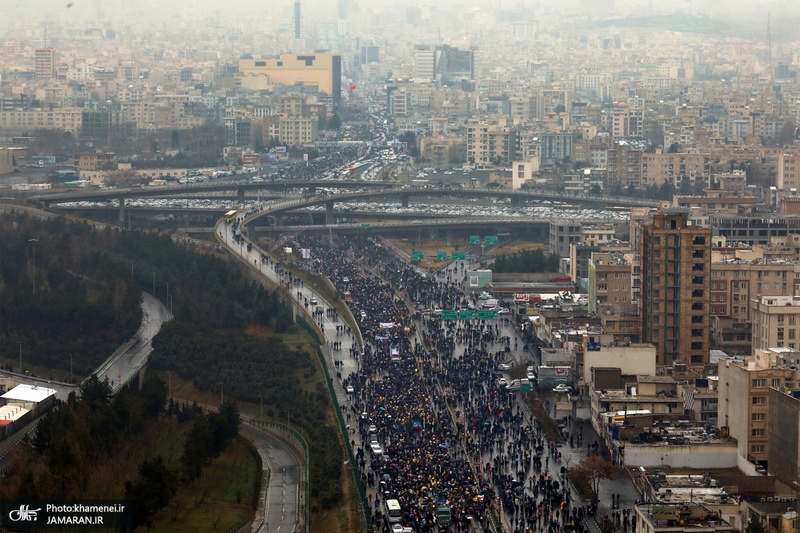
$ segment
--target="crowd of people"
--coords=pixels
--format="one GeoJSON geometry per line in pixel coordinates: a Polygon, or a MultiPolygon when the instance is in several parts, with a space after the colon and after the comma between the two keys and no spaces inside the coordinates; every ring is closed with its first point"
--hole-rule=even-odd
{"type": "MultiPolygon", "coordinates": [[[[541,424],[520,406],[514,393],[497,385],[497,365],[505,360],[512,338],[502,331],[507,319],[442,321],[432,316],[431,309],[461,309],[477,301],[457,283],[465,276],[465,264],[456,262],[437,275],[422,274],[371,238],[339,236],[335,246],[323,237],[300,237],[299,246],[312,250],[313,269],[330,278],[341,294],[349,293],[349,304],[365,342],[360,348],[351,336],[349,357],[356,359],[358,371],[342,376],[342,385],[353,391],[343,408],[363,480],[369,491],[373,524],[389,528],[384,506],[386,499],[398,499],[403,511],[402,522],[420,532],[443,530],[437,510],[449,507],[452,531],[487,528],[492,506],[503,518],[510,532],[584,530],[583,518],[597,510],[593,505],[576,504],[566,482],[567,471],[556,443],[546,439],[541,424]],[[379,444],[380,452],[373,451],[372,442],[379,444]]],[[[337,337],[352,333],[337,329],[337,337]]]]}

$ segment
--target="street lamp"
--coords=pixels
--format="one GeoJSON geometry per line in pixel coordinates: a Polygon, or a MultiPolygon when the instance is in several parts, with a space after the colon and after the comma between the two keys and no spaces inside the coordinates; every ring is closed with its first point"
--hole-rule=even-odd
{"type": "Polygon", "coordinates": [[[32,284],[32,292],[35,296],[35,243],[38,242],[38,239],[29,239],[28,242],[32,243],[32,266],[31,270],[32,284]]]}
{"type": "Polygon", "coordinates": [[[220,408],[221,410],[223,403],[224,405],[224,384],[220,382],[221,390],[221,397],[220,408]]]}
{"type": "Polygon", "coordinates": [[[22,373],[22,345],[21,341],[18,341],[19,347],[19,371],[21,375],[22,373]]]}
{"type": "Polygon", "coordinates": [[[155,271],[152,272],[153,276],[153,289],[152,293],[154,297],[156,296],[155,287],[155,280],[156,276],[155,271]]]}
{"type": "Polygon", "coordinates": [[[168,294],[169,306],[170,314],[172,314],[172,294],[168,294]]]}

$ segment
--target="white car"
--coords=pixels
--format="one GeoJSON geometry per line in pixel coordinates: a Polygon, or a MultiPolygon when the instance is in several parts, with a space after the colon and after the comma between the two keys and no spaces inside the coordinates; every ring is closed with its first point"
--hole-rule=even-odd
{"type": "Polygon", "coordinates": [[[370,446],[371,451],[373,455],[378,456],[382,455],[383,451],[381,446],[379,444],[375,443],[371,443],[370,446]]]}
{"type": "Polygon", "coordinates": [[[498,386],[507,386],[507,384],[508,384],[506,379],[501,377],[497,381],[498,386]]]}
{"type": "Polygon", "coordinates": [[[500,371],[506,371],[510,370],[510,365],[505,363],[502,363],[497,365],[497,370],[500,371]]]}
{"type": "Polygon", "coordinates": [[[311,297],[309,300],[309,303],[312,305],[316,306],[318,302],[316,298],[315,297],[311,297]]]}
{"type": "Polygon", "coordinates": [[[535,381],[536,380],[536,376],[535,372],[529,370],[529,371],[526,372],[526,378],[531,382],[535,381]]]}
{"type": "Polygon", "coordinates": [[[558,393],[565,393],[570,392],[570,387],[564,384],[560,384],[553,388],[553,392],[558,393]]]}
{"type": "Polygon", "coordinates": [[[392,527],[392,533],[403,533],[403,526],[400,524],[393,524],[392,527]]]}
{"type": "Polygon", "coordinates": [[[352,386],[347,386],[346,388],[346,392],[349,394],[353,394],[354,392],[354,387],[352,386]]]}

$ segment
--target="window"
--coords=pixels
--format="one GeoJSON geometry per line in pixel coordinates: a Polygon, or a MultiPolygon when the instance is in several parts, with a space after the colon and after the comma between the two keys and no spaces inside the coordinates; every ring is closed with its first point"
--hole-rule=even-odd
{"type": "Polygon", "coordinates": [[[766,387],[766,379],[753,379],[752,382],[752,387],[755,388],[761,388],[766,387]]]}
{"type": "Polygon", "coordinates": [[[752,437],[761,437],[765,436],[765,429],[759,428],[754,428],[756,429],[752,429],[751,434],[752,437]]]}
{"type": "Polygon", "coordinates": [[[691,345],[691,350],[695,351],[699,351],[703,350],[704,343],[702,342],[692,342],[691,345]]]}
{"type": "Polygon", "coordinates": [[[762,396],[754,396],[752,399],[752,404],[755,405],[765,405],[766,403],[766,397],[762,396]]]}
{"type": "Polygon", "coordinates": [[[765,451],[765,445],[752,445],[751,448],[751,453],[764,453],[765,451]]]}
{"type": "Polygon", "coordinates": [[[776,388],[781,386],[781,379],[779,378],[773,378],[771,381],[771,386],[776,388]]]}
{"type": "Polygon", "coordinates": [[[752,413],[752,421],[765,421],[766,419],[766,413],[752,413]]]}

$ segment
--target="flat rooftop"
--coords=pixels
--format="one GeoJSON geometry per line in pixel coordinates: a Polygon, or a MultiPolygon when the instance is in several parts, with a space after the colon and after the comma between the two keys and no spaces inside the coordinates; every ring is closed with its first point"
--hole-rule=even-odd
{"type": "Polygon", "coordinates": [[[21,384],[7,392],[0,397],[6,401],[6,403],[13,401],[34,402],[38,403],[43,401],[50,396],[56,394],[56,390],[45,387],[21,384]]]}

